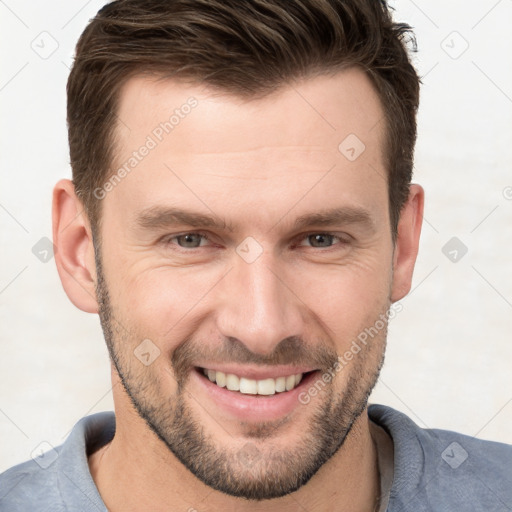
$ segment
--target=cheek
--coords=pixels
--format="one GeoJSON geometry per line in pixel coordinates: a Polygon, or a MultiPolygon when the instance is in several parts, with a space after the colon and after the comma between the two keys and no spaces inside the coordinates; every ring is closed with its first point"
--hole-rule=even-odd
{"type": "Polygon", "coordinates": [[[137,331],[145,336],[161,340],[177,337],[178,333],[183,333],[187,324],[201,313],[206,296],[222,275],[211,269],[207,272],[189,268],[188,269],[162,267],[145,270],[123,280],[121,284],[122,293],[119,298],[119,302],[124,312],[124,317],[128,316],[129,322],[137,331]]]}
{"type": "Polygon", "coordinates": [[[367,260],[366,264],[359,263],[335,268],[320,268],[308,271],[306,279],[295,279],[296,286],[291,289],[298,290],[297,294],[323,324],[329,326],[326,335],[334,337],[339,350],[350,343],[366,327],[373,325],[380,314],[385,312],[388,306],[391,286],[391,260],[387,261],[376,258],[372,261],[367,260]]]}

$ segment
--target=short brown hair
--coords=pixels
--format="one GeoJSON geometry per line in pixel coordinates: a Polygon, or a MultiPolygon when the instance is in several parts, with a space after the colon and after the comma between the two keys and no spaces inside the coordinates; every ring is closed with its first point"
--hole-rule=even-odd
{"type": "Polygon", "coordinates": [[[407,39],[415,43],[409,25],[394,23],[385,0],[119,0],[105,5],[90,22],[78,41],[75,59],[67,85],[68,102],[67,113],[71,165],[76,189],[94,228],[100,217],[100,203],[93,191],[102,185],[112,172],[119,91],[129,78],[144,72],[210,86],[243,97],[263,96],[294,80],[336,71],[349,66],[359,66],[368,74],[380,98],[386,117],[386,136],[385,147],[391,227],[394,240],[401,209],[407,198],[412,175],[414,146],[416,137],[416,115],[419,99],[419,79],[410,61],[407,50],[407,39]]]}

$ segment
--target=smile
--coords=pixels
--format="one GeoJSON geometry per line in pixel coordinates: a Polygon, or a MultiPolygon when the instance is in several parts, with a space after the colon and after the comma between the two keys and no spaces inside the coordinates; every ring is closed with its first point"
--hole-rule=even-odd
{"type": "Polygon", "coordinates": [[[259,380],[241,377],[231,373],[225,373],[217,370],[202,368],[200,369],[209,380],[222,388],[224,387],[231,391],[237,391],[243,394],[262,395],[272,395],[293,390],[301,381],[305,374],[301,373],[293,374],[286,376],[282,376],[274,378],[267,378],[259,380]]]}

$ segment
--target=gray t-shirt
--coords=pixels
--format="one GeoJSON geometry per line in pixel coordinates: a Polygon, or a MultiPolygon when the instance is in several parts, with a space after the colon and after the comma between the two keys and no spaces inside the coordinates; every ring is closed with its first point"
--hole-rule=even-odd
{"type": "MultiPolygon", "coordinates": [[[[383,428],[391,437],[393,442],[393,472],[387,512],[459,512],[512,512],[512,446],[478,439],[452,432],[434,429],[422,429],[404,414],[383,405],[369,405],[369,416],[372,421],[383,428]]],[[[102,412],[82,418],[75,426],[66,441],[60,446],[40,458],[28,461],[13,467],[0,475],[0,512],[108,512],[90,474],[87,457],[112,439],[115,431],[115,416],[113,412],[102,412]]]]}

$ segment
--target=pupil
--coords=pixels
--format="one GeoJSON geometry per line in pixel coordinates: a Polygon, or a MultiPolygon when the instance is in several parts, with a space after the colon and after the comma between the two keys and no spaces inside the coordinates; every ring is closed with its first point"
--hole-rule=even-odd
{"type": "Polygon", "coordinates": [[[329,235],[322,234],[318,234],[316,235],[312,235],[310,238],[310,243],[311,241],[313,246],[329,246],[331,241],[330,238],[332,237],[329,235]]]}
{"type": "Polygon", "coordinates": [[[194,237],[198,237],[198,235],[194,234],[187,234],[180,237],[184,239],[184,243],[187,247],[194,246],[192,247],[197,247],[200,240],[197,238],[194,239],[194,237]]]}

